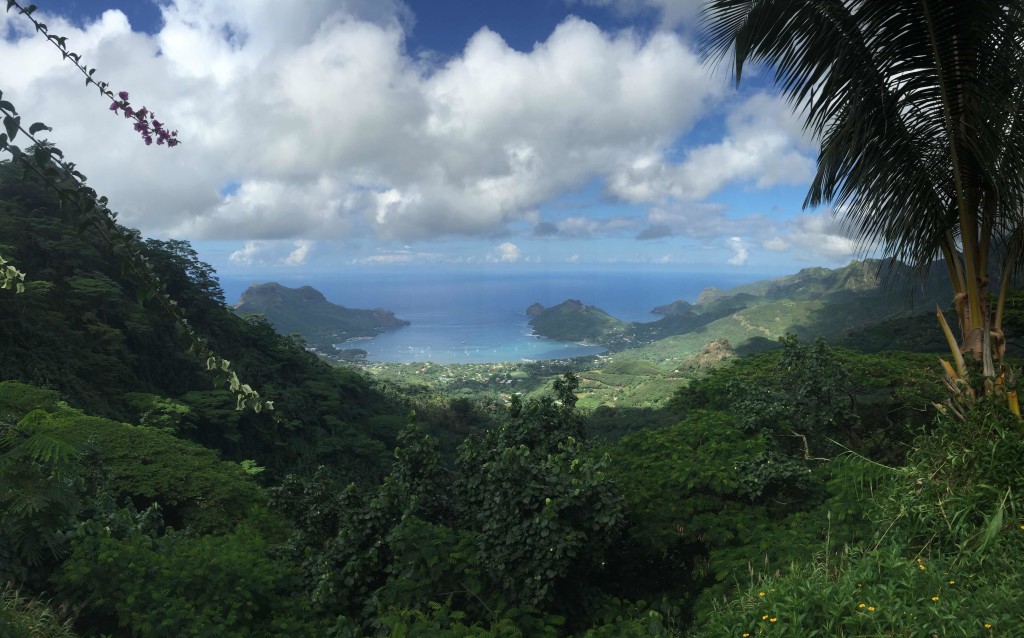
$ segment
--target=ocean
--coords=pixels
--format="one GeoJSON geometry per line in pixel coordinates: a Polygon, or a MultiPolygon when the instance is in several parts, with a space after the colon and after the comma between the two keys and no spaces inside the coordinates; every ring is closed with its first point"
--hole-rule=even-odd
{"type": "MultiPolygon", "coordinates": [[[[693,302],[705,287],[727,288],[771,277],[763,274],[712,274],[638,271],[557,273],[545,272],[498,272],[482,270],[460,272],[444,271],[410,272],[377,272],[355,271],[278,278],[276,282],[289,287],[309,285],[322,292],[329,301],[350,308],[385,308],[412,324],[372,338],[349,341],[338,346],[367,350],[367,360],[384,362],[485,363],[566,358],[602,353],[603,347],[560,342],[532,336],[525,309],[535,302],[550,307],[571,298],[599,308],[622,321],[655,321],[660,317],[649,310],[681,299],[693,302]]],[[[228,302],[234,304],[249,285],[268,281],[228,277],[220,279],[228,302]]]]}

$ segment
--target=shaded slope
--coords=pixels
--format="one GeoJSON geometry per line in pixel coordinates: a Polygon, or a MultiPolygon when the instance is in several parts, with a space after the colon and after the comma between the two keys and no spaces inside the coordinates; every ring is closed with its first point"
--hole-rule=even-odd
{"type": "Polygon", "coordinates": [[[64,401],[99,416],[132,422],[148,422],[217,450],[232,460],[254,459],[268,468],[267,476],[323,464],[337,468],[347,479],[372,480],[387,469],[397,433],[409,411],[399,397],[382,395],[364,376],[350,369],[332,368],[290,338],[277,335],[266,320],[236,317],[225,305],[213,268],[199,260],[188,242],[138,239],[139,246],[199,334],[208,338],[213,349],[232,362],[240,377],[276,403],[275,415],[236,411],[232,393],[216,387],[164,314],[141,307],[134,296],[139,283],[123,273],[110,248],[90,230],[80,235],[62,215],[54,197],[30,177],[25,182],[9,163],[0,163],[0,253],[28,275],[24,294],[0,290],[0,380],[14,380],[54,389],[64,401]]]}

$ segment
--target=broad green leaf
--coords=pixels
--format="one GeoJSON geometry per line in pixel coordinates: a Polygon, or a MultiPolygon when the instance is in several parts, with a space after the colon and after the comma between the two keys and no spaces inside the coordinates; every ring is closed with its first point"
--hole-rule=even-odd
{"type": "Polygon", "coordinates": [[[4,117],[4,125],[10,140],[13,140],[16,136],[19,130],[20,124],[20,117],[13,117],[9,115],[4,117]]]}

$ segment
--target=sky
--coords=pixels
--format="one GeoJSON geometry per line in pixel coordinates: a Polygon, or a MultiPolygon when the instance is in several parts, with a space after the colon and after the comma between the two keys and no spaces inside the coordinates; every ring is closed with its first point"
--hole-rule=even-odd
{"type": "Polygon", "coordinates": [[[862,255],[828,207],[805,211],[802,205],[814,169],[815,143],[756,68],[736,88],[727,64],[713,65],[700,57],[699,0],[263,0],[37,0],[37,16],[116,91],[128,91],[133,108],[146,107],[179,136],[180,147],[146,146],[128,121],[118,116],[25,18],[9,12],[0,18],[3,99],[13,102],[25,121],[42,121],[54,129],[46,134],[109,200],[120,221],[151,237],[187,239],[225,277],[366,268],[452,269],[677,269],[681,271],[786,274],[811,265],[840,266],[862,255]]]}

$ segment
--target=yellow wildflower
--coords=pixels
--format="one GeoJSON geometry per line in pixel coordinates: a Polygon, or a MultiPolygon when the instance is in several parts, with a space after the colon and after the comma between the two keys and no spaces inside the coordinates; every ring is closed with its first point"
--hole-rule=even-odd
{"type": "Polygon", "coordinates": [[[777,620],[777,618],[773,617],[768,620],[772,623],[775,623],[777,620]]]}
{"type": "Polygon", "coordinates": [[[874,612],[876,608],[873,606],[869,606],[868,609],[870,612],[874,612]]]}
{"type": "Polygon", "coordinates": [[[864,608],[866,606],[865,603],[861,603],[857,606],[860,608],[864,608]]]}
{"type": "Polygon", "coordinates": [[[766,593],[762,591],[758,593],[759,597],[763,597],[767,594],[766,593]]]}
{"type": "Polygon", "coordinates": [[[934,596],[930,599],[934,602],[936,602],[940,600],[940,598],[936,596],[934,596]]]}

